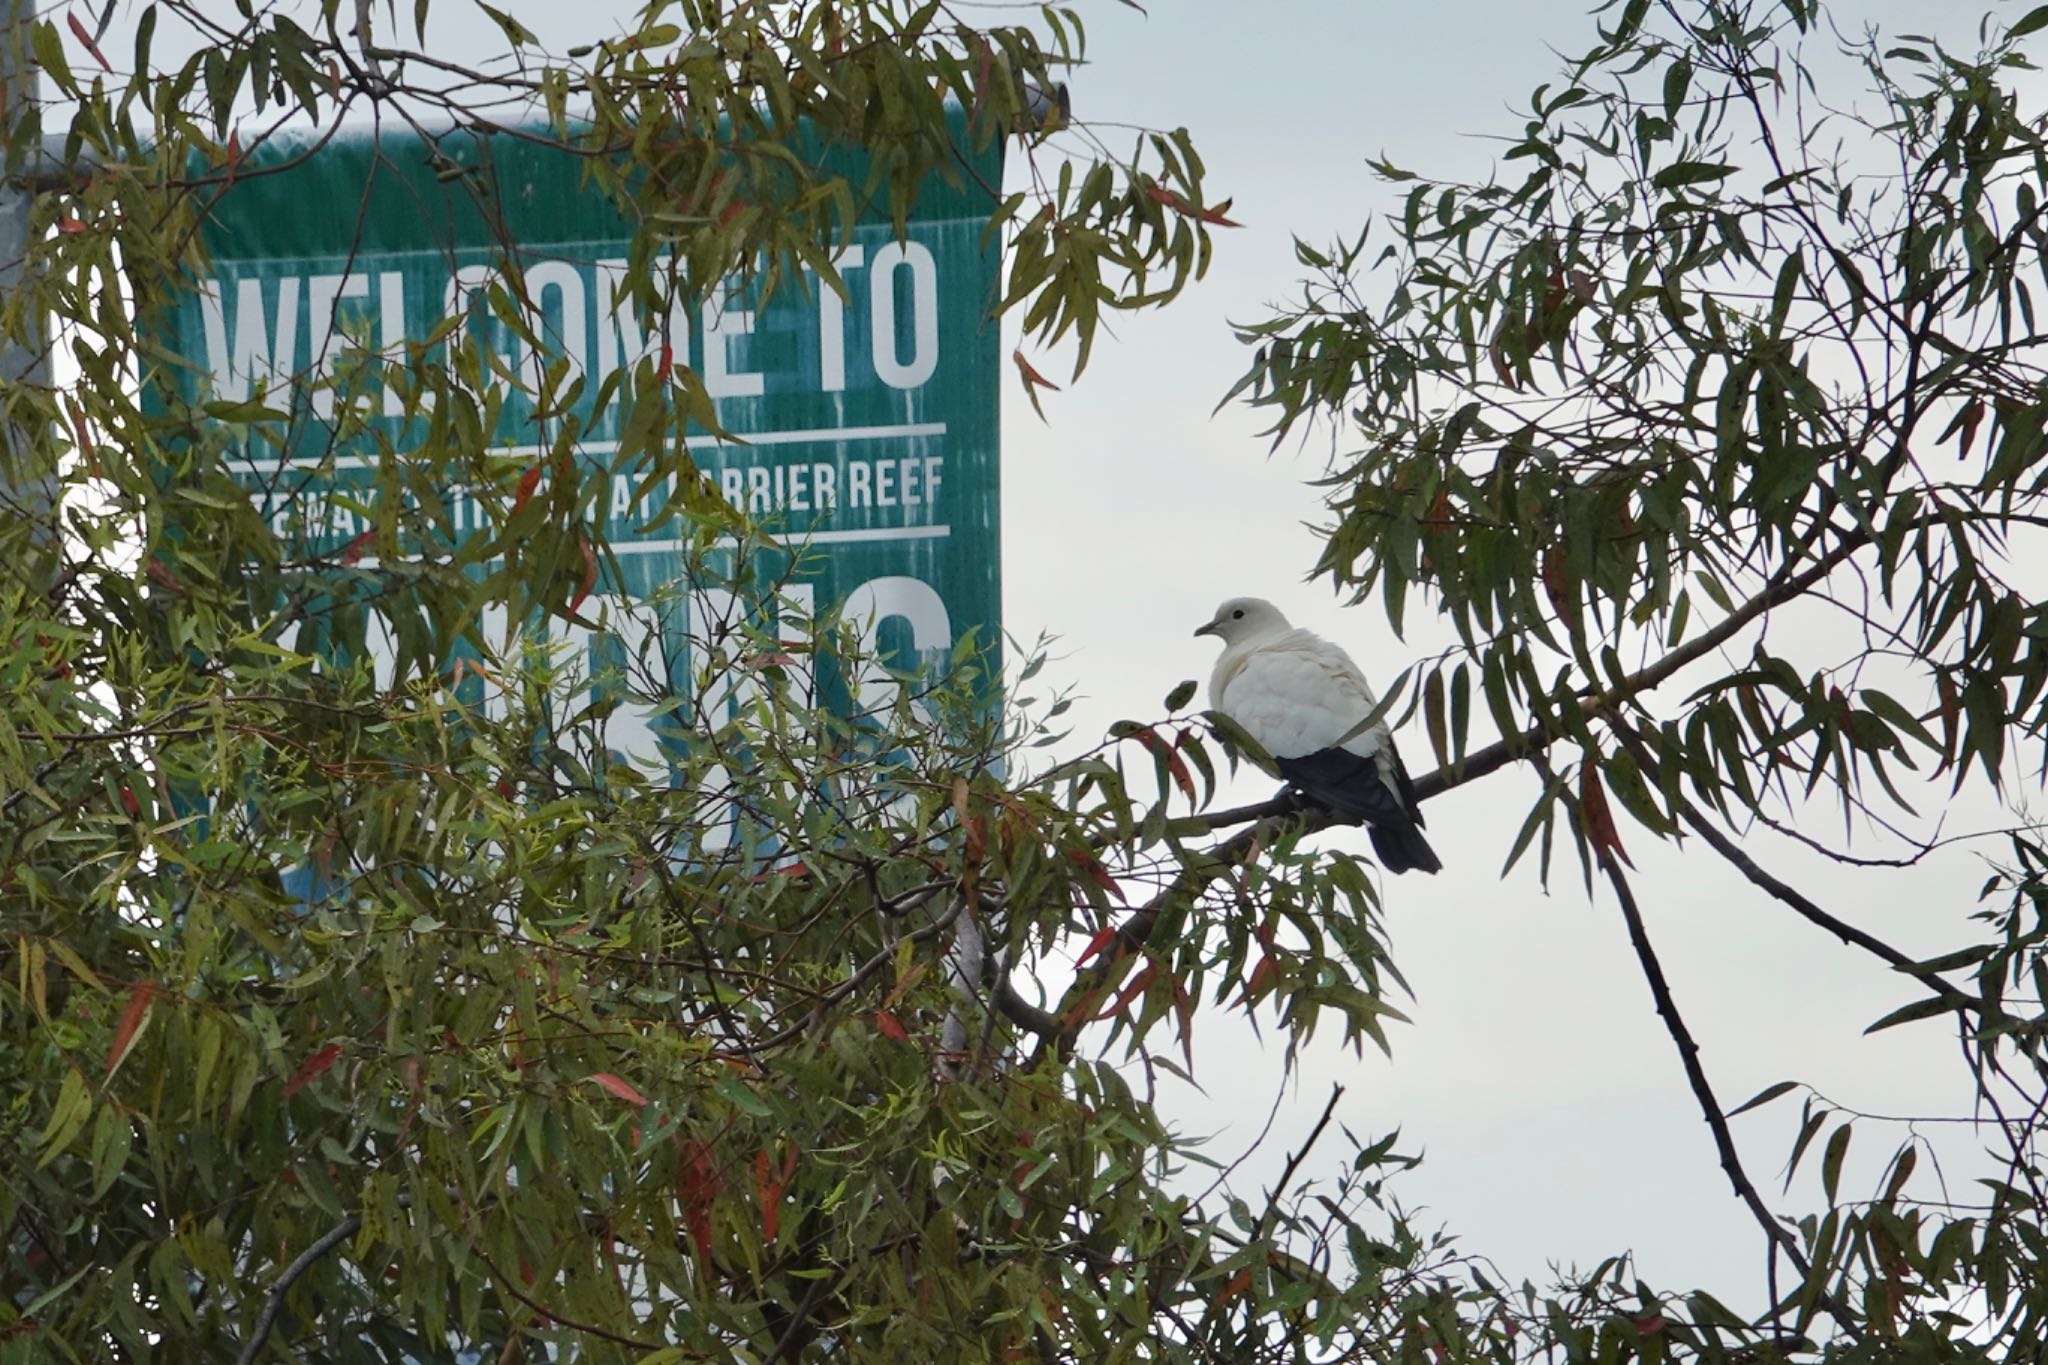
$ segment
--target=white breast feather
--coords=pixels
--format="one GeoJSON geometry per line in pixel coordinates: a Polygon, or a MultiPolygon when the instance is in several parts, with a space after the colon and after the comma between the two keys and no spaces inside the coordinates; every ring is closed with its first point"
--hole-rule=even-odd
{"type": "MultiPolygon", "coordinates": [[[[1358,668],[1340,648],[1304,630],[1297,630],[1232,657],[1229,653],[1220,661],[1211,685],[1211,701],[1276,758],[1300,757],[1334,746],[1369,714],[1377,701],[1358,668]]],[[[1365,756],[1383,756],[1392,738],[1383,722],[1343,743],[1346,750],[1365,756]]]]}

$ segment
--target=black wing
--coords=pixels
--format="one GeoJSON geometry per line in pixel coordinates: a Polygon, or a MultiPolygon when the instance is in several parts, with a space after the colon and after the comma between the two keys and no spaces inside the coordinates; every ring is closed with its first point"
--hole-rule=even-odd
{"type": "Polygon", "coordinates": [[[1365,824],[1382,865],[1392,874],[1415,870],[1436,873],[1443,864],[1420,832],[1423,821],[1412,783],[1396,752],[1392,755],[1394,780],[1391,786],[1374,759],[1337,748],[1328,748],[1305,756],[1275,759],[1280,773],[1296,789],[1348,822],[1365,824]]]}

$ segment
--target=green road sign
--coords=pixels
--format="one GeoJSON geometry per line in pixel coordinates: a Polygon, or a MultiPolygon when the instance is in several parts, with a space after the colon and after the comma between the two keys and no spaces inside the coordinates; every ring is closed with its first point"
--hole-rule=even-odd
{"type": "MultiPolygon", "coordinates": [[[[608,197],[587,185],[579,157],[518,133],[422,135],[387,132],[268,144],[213,205],[205,235],[211,265],[168,318],[172,346],[187,364],[185,398],[288,414],[231,455],[239,480],[280,533],[314,553],[351,552],[373,539],[371,506],[431,425],[384,364],[407,344],[439,339],[450,356],[463,347],[502,378],[490,452],[539,471],[570,449],[614,555],[583,616],[609,623],[588,647],[641,650],[646,639],[598,643],[614,632],[659,631],[675,683],[691,677],[688,641],[733,601],[699,592],[653,628],[604,609],[608,597],[644,601],[680,583],[693,526],[653,515],[672,492],[621,457],[620,402],[605,402],[605,376],[621,369],[658,384],[687,365],[700,379],[730,440],[691,434],[688,452],[728,502],[811,550],[789,595],[818,609],[842,603],[848,620],[874,620],[880,645],[898,667],[941,658],[968,631],[990,648],[1000,640],[998,489],[999,245],[984,241],[990,186],[1000,185],[1002,145],[964,154],[961,184],[927,183],[900,240],[880,204],[867,213],[836,261],[846,299],[808,273],[769,294],[736,280],[700,307],[661,304],[628,263],[629,229],[608,197]],[[535,411],[538,377],[552,367],[557,391],[582,377],[581,396],[564,410],[535,411]],[[525,315],[506,317],[508,291],[525,315]]],[[[476,489],[441,488],[456,535],[478,528],[476,489]]],[[[861,185],[859,159],[835,151],[825,162],[861,185]]],[[[642,753],[630,732],[606,740],[642,753]]]]}

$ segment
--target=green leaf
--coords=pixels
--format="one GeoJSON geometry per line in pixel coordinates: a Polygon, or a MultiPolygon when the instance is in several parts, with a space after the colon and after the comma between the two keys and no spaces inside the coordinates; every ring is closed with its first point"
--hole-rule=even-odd
{"type": "Polygon", "coordinates": [[[1803,1111],[1801,1127],[1788,1159],[1784,1180],[1784,1189],[1789,1191],[1790,1186],[1805,1151],[1813,1138],[1826,1123],[1830,1111],[1824,1109],[1816,1110],[1813,1106],[1813,1101],[1809,1098],[1803,1111]]]}
{"type": "Polygon", "coordinates": [[[1271,755],[1239,725],[1227,715],[1219,711],[1209,710],[1200,714],[1231,750],[1242,755],[1263,769],[1277,773],[1271,755]]]}
{"type": "Polygon", "coordinates": [[[1693,65],[1689,58],[1682,55],[1666,69],[1663,87],[1663,99],[1667,118],[1675,119],[1687,95],[1693,72],[1693,65]]]}
{"type": "Polygon", "coordinates": [[[2041,5],[2030,11],[2014,24],[2007,34],[2010,39],[2015,40],[2025,37],[2048,26],[2048,5],[2041,5]]]}
{"type": "Polygon", "coordinates": [[[87,1263],[63,1280],[35,1298],[19,1311],[16,1323],[33,1324],[41,1310],[58,1301],[85,1276],[103,1268],[93,1263],[87,1263]]]}
{"type": "Polygon", "coordinates": [[[1198,689],[1196,680],[1184,680],[1173,688],[1165,700],[1165,709],[1171,712],[1179,711],[1192,700],[1198,689]]]}
{"type": "Polygon", "coordinates": [[[63,47],[63,40],[52,23],[38,20],[31,29],[31,42],[36,64],[61,90],[69,93],[77,90],[63,47]]]}
{"type": "Polygon", "coordinates": [[[90,1092],[79,1070],[74,1066],[65,1069],[58,1095],[43,1133],[42,1151],[36,1168],[40,1170],[64,1152],[92,1113],[90,1092]]]}
{"type": "Polygon", "coordinates": [[[1927,749],[1939,753],[1942,745],[1916,716],[1890,696],[1875,689],[1864,688],[1859,691],[1858,698],[1874,714],[1894,729],[1903,731],[1927,749]]]}
{"type": "Polygon", "coordinates": [[[1766,1104],[1798,1087],[1799,1082],[1787,1080],[1778,1082],[1768,1086],[1744,1103],[1727,1111],[1724,1117],[1731,1118],[1766,1104]]]}
{"type": "Polygon", "coordinates": [[[104,1197],[121,1174],[130,1153],[133,1133],[130,1119],[112,1104],[101,1107],[94,1123],[94,1131],[91,1143],[91,1163],[93,1175],[92,1199],[98,1200],[104,1197]]]}
{"type": "Polygon", "coordinates": [[[1423,703],[1425,726],[1438,767],[1447,767],[1451,760],[1448,738],[1445,691],[1442,672],[1439,668],[1430,672],[1424,684],[1423,703]]]}
{"type": "Polygon", "coordinates": [[[1336,741],[1336,746],[1340,747],[1381,724],[1404,694],[1413,673],[1412,666],[1397,676],[1385,697],[1381,699],[1354,725],[1336,741]]]}
{"type": "Polygon", "coordinates": [[[1830,1207],[1837,1203],[1841,1169],[1850,1145],[1854,1125],[1846,1120],[1831,1135],[1824,1151],[1821,1174],[1824,1193],[1830,1207]]]}
{"type": "Polygon", "coordinates": [[[1957,970],[1980,962],[1999,951],[1998,945],[1980,944],[1945,954],[1906,966],[1898,967],[1894,970],[1911,974],[1939,974],[1957,970]]]}
{"type": "Polygon", "coordinates": [[[1718,181],[1732,174],[1735,168],[1729,164],[1683,161],[1667,166],[1652,178],[1653,187],[1660,190],[1668,190],[1718,181]]]}
{"type": "Polygon", "coordinates": [[[1956,1004],[1942,997],[1936,996],[1909,1004],[1891,1012],[1866,1028],[1863,1032],[1868,1035],[1899,1025],[1948,1015],[1955,1010],[1956,1004]]]}
{"type": "Polygon", "coordinates": [[[509,14],[479,0],[478,6],[499,28],[508,43],[515,49],[532,45],[537,41],[534,35],[509,14]]]}

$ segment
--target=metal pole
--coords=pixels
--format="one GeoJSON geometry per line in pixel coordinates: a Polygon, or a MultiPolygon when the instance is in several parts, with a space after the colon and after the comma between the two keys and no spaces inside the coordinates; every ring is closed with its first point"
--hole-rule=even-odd
{"type": "MultiPolygon", "coordinates": [[[[37,106],[37,75],[31,42],[37,0],[0,0],[0,146],[5,153],[4,177],[0,177],[0,300],[10,301],[24,278],[35,190],[29,182],[31,169],[43,161],[41,130],[32,116],[37,106]]],[[[24,328],[0,328],[0,526],[14,532],[26,523],[32,539],[49,543],[56,495],[54,471],[49,465],[50,448],[30,405],[21,403],[23,387],[47,387],[50,376],[45,325],[39,317],[24,328]]],[[[27,548],[12,533],[4,537],[8,552],[19,553],[27,548]]]]}

